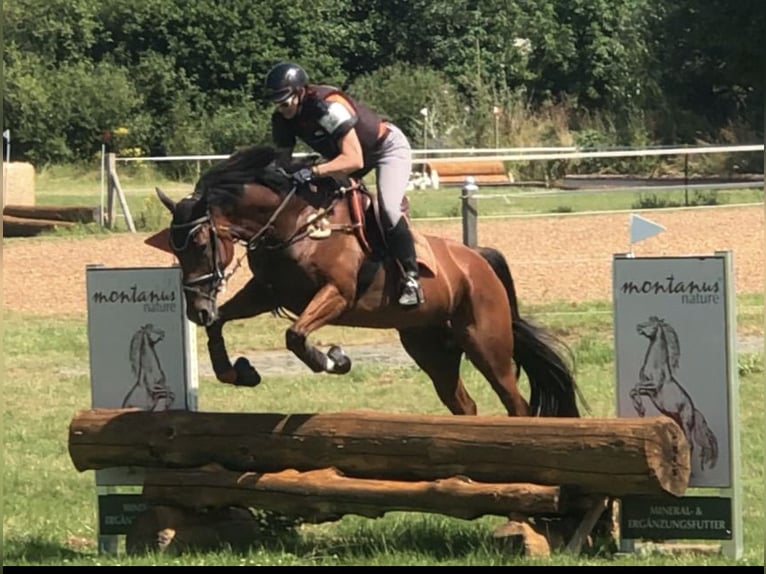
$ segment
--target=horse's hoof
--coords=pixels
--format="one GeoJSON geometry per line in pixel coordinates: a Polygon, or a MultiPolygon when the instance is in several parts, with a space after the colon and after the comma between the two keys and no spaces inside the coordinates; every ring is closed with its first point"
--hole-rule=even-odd
{"type": "Polygon", "coordinates": [[[256,387],[261,381],[261,377],[246,358],[240,357],[235,361],[234,366],[237,376],[236,380],[233,384],[237,386],[256,387]]]}
{"type": "Polygon", "coordinates": [[[328,371],[333,374],[345,374],[349,372],[351,368],[351,359],[342,351],[341,347],[333,345],[329,350],[327,354],[328,358],[332,360],[334,364],[332,370],[328,371]]]}

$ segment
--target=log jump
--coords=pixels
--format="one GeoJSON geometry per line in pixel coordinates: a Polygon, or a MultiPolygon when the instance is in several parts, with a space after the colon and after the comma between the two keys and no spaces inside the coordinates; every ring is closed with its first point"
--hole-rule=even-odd
{"type": "Polygon", "coordinates": [[[201,468],[176,470],[154,469],[147,472],[144,479],[143,496],[146,501],[200,510],[219,507],[241,507],[264,508],[288,516],[297,516],[307,523],[331,522],[349,513],[375,519],[393,511],[436,513],[468,520],[487,515],[508,516],[517,513],[528,515],[558,515],[587,506],[583,498],[568,495],[564,487],[529,484],[480,483],[463,476],[431,481],[403,481],[350,478],[333,468],[302,472],[289,470],[273,473],[239,472],[229,471],[217,465],[210,465],[201,468]]]}
{"type": "Polygon", "coordinates": [[[459,476],[481,483],[529,483],[538,485],[574,487],[578,493],[618,497],[628,494],[685,494],[690,474],[689,448],[681,429],[667,417],[608,419],[501,417],[465,417],[357,412],[306,414],[255,413],[222,413],[175,411],[156,413],[126,409],[92,409],[79,412],[69,426],[69,453],[76,468],[81,471],[119,466],[133,466],[178,469],[217,464],[230,471],[272,473],[292,470],[303,472],[334,468],[345,477],[399,481],[438,480],[459,476]]]}

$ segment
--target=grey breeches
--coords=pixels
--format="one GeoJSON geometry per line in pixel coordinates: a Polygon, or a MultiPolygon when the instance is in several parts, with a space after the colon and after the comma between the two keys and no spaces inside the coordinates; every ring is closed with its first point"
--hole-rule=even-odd
{"type": "Polygon", "coordinates": [[[392,227],[396,225],[401,217],[401,204],[404,197],[409,180],[412,166],[411,147],[405,135],[394,124],[389,124],[389,133],[380,145],[376,155],[377,164],[376,169],[377,191],[378,200],[381,210],[386,216],[388,225],[392,227]]]}

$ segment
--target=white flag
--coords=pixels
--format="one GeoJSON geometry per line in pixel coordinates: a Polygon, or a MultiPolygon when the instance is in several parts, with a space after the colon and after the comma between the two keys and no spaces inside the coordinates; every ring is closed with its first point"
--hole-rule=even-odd
{"type": "Polygon", "coordinates": [[[665,227],[649,220],[639,215],[631,213],[630,218],[630,242],[635,243],[653,236],[665,230],[665,227]]]}
{"type": "Polygon", "coordinates": [[[7,129],[5,130],[4,130],[2,135],[4,139],[10,140],[10,131],[11,130],[7,129]]]}

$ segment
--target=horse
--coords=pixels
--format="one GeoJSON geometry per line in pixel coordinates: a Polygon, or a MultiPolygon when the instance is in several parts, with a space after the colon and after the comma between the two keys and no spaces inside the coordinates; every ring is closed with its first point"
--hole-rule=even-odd
{"type": "Polygon", "coordinates": [[[519,315],[514,283],[505,257],[493,248],[474,249],[446,239],[419,234],[414,229],[425,302],[414,308],[401,308],[396,301],[400,269],[377,245],[373,209],[364,210],[347,199],[367,190],[361,181],[324,179],[305,188],[296,186],[285,169],[276,166],[274,149],[268,146],[253,146],[241,149],[203,172],[190,195],[175,202],[157,187],[156,194],[173,216],[169,227],[161,232],[180,264],[188,319],[206,329],[210,359],[218,381],[252,387],[262,382],[259,374],[243,356],[231,364],[222,333],[225,323],[267,313],[282,313],[294,320],[285,332],[285,345],[314,372],[346,374],[352,363],[341,347],[333,344],[326,354],[308,341],[310,335],[326,324],[397,330],[402,347],[432,382],[440,400],[452,414],[478,414],[476,405],[460,378],[460,362],[464,354],[487,380],[510,416],[579,416],[570,349],[550,332],[519,315]],[[224,284],[236,242],[244,243],[252,276],[244,287],[219,307],[217,297],[224,284]],[[523,368],[530,384],[530,402],[521,395],[516,380],[523,368]],[[430,255],[430,265],[424,265],[423,253],[430,255]],[[366,219],[366,235],[359,233],[366,219]]]}
{"type": "Polygon", "coordinates": [[[710,429],[704,416],[695,406],[692,398],[676,377],[680,363],[680,346],[678,336],[674,328],[664,320],[652,315],[647,321],[640,323],[636,326],[637,332],[648,339],[649,343],[639,375],[639,381],[629,392],[636,412],[642,417],[646,415],[642,397],[647,397],[661,413],[673,419],[683,431],[690,446],[692,460],[696,462],[696,468],[701,471],[715,467],[718,459],[718,444],[716,436],[710,429]]]}
{"type": "Polygon", "coordinates": [[[136,378],[135,382],[123,400],[122,408],[136,407],[153,411],[160,411],[169,409],[175,399],[174,394],[168,387],[166,383],[166,376],[162,368],[155,347],[165,336],[164,331],[151,324],[146,324],[139,328],[130,339],[129,356],[132,373],[136,378]]]}

